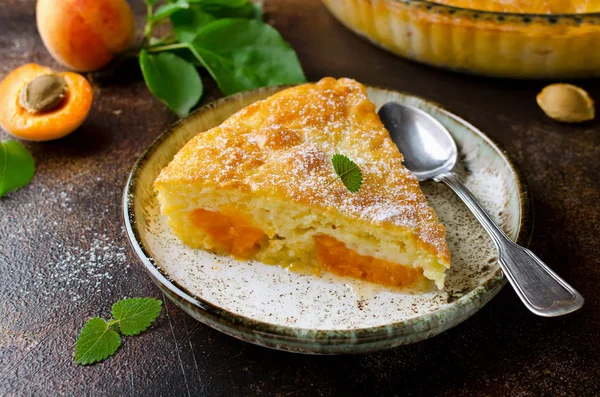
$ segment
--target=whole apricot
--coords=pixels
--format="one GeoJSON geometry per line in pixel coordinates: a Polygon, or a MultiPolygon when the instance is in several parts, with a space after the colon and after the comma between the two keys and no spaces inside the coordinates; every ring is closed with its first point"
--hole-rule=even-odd
{"type": "Polygon", "coordinates": [[[125,0],[38,0],[36,8],[37,27],[45,46],[53,57],[60,63],[69,68],[78,71],[92,71],[100,69],[109,63],[115,54],[122,52],[132,44],[135,34],[135,24],[133,14],[131,9],[125,0]]]}

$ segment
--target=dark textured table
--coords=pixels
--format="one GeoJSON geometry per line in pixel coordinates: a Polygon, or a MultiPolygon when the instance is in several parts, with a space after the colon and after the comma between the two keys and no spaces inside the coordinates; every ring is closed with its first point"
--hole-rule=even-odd
{"type": "MultiPolygon", "coordinates": [[[[135,77],[96,87],[92,113],[80,130],[65,139],[48,143],[26,143],[37,161],[37,172],[32,184],[0,200],[0,395],[326,395],[395,395],[600,396],[600,210],[600,122],[576,126],[560,125],[545,117],[535,104],[535,95],[546,82],[496,80],[456,74],[405,61],[376,48],[345,30],[317,0],[271,0],[266,3],[267,17],[295,47],[310,80],[326,76],[348,76],[368,84],[383,85],[414,93],[441,103],[487,132],[511,154],[530,184],[535,208],[535,228],[531,248],[583,294],[587,303],[581,311],[561,318],[547,319],[534,316],[523,307],[509,286],[472,318],[442,335],[418,344],[368,355],[316,357],[273,351],[233,339],[196,322],[164,298],[143,271],[126,242],[121,215],[121,194],[129,171],[140,153],[177,118],[149,94],[142,81],[135,77]],[[166,301],[161,317],[150,331],[128,340],[113,358],[89,368],[74,365],[73,348],[77,334],[87,317],[109,314],[111,303],[125,296],[152,296],[166,301]]],[[[34,0],[4,0],[0,9],[0,78],[21,64],[33,61],[58,68],[43,46],[35,28],[34,0]]],[[[578,82],[600,101],[600,84],[597,80],[578,82]]],[[[138,0],[132,5],[141,24],[145,6],[138,0]]],[[[204,100],[215,99],[220,93],[211,87],[204,100]]]]}

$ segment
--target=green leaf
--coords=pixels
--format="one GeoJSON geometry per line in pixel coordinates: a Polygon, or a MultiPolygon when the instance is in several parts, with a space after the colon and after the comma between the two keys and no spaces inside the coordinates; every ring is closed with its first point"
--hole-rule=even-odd
{"type": "Polygon", "coordinates": [[[148,40],[148,44],[149,46],[153,46],[162,44],[162,38],[157,37],[153,36],[150,36],[148,40]]]}
{"type": "Polygon", "coordinates": [[[157,0],[145,0],[145,3],[150,6],[154,6],[159,1],[157,0]]]}
{"type": "Polygon", "coordinates": [[[225,6],[209,4],[202,7],[205,11],[213,15],[218,19],[227,18],[241,18],[262,20],[262,5],[258,3],[253,3],[248,1],[246,4],[236,7],[225,6]]]}
{"type": "Polygon", "coordinates": [[[154,22],[156,22],[170,16],[176,12],[189,9],[189,3],[185,0],[178,0],[177,2],[165,4],[159,7],[155,10],[153,15],[151,19],[154,22]]]}
{"type": "Polygon", "coordinates": [[[169,51],[176,55],[190,63],[196,67],[201,67],[203,68],[204,66],[196,56],[192,53],[188,47],[183,48],[169,51]]]}
{"type": "Polygon", "coordinates": [[[168,52],[164,52],[156,54],[150,54],[143,49],[140,54],[140,65],[144,79],[151,93],[162,101],[180,117],[186,116],[192,107],[196,105],[202,95],[203,89],[202,83],[198,72],[194,66],[180,57],[168,52]]]}
{"type": "Polygon", "coordinates": [[[157,37],[153,36],[149,37],[148,42],[148,48],[150,49],[153,47],[159,46],[163,46],[173,44],[177,41],[176,37],[172,33],[166,35],[162,37],[157,37]]]}
{"type": "Polygon", "coordinates": [[[202,63],[217,82],[224,94],[229,95],[238,92],[265,86],[300,83],[306,80],[295,52],[273,27],[257,20],[237,19],[222,19],[211,23],[203,28],[189,45],[191,50],[202,63]]]}
{"type": "Polygon", "coordinates": [[[35,171],[34,159],[28,151],[20,142],[13,140],[0,141],[0,197],[1,197],[12,191],[16,190],[28,184],[33,178],[35,171]]]}
{"type": "Polygon", "coordinates": [[[192,42],[200,30],[206,25],[214,21],[216,18],[212,15],[203,11],[197,7],[193,7],[187,10],[180,10],[171,15],[171,20],[174,32],[178,41],[186,43],[192,42]]]}
{"type": "Polygon", "coordinates": [[[262,19],[262,3],[252,2],[248,0],[187,0],[192,7],[212,15],[217,19],[228,18],[262,19]]]}
{"type": "Polygon", "coordinates": [[[335,180],[340,179],[344,185],[350,192],[355,193],[360,189],[363,179],[362,173],[358,165],[347,157],[341,154],[334,154],[332,158],[332,162],[335,172],[339,176],[329,183],[333,183],[335,180]]]}
{"type": "Polygon", "coordinates": [[[104,360],[116,352],[121,344],[121,338],[119,334],[113,330],[109,328],[107,322],[101,318],[96,317],[88,320],[82,329],[76,342],[75,355],[75,360],[77,364],[84,365],[92,364],[104,360]]]}
{"type": "Polygon", "coordinates": [[[235,8],[245,6],[250,0],[189,0],[189,2],[194,3],[200,4],[204,7],[208,7],[212,6],[223,7],[235,8]]]}
{"type": "Polygon", "coordinates": [[[263,19],[263,6],[262,2],[258,2],[256,3],[252,3],[250,4],[252,8],[252,16],[248,18],[253,18],[262,21],[263,19]]]}
{"type": "Polygon", "coordinates": [[[128,336],[133,336],[138,334],[147,329],[150,325],[158,316],[161,310],[162,301],[150,298],[126,298],[115,303],[112,308],[112,315],[118,323],[122,334],[128,336]]]}

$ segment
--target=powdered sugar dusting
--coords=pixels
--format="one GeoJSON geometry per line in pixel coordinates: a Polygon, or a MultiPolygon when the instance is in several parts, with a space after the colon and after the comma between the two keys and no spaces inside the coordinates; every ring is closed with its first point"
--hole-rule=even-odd
{"type": "Polygon", "coordinates": [[[115,235],[88,231],[92,233],[92,239],[85,239],[84,234],[80,245],[64,244],[58,241],[49,248],[58,252],[55,260],[44,264],[35,273],[33,282],[27,284],[27,289],[19,290],[22,295],[36,294],[37,299],[49,301],[55,300],[57,295],[64,295],[72,302],[82,301],[86,298],[107,288],[113,278],[113,274],[118,270],[127,269],[130,265],[127,259],[127,248],[122,243],[116,242],[115,235]]]}
{"type": "Polygon", "coordinates": [[[420,191],[418,181],[402,164],[403,158],[376,113],[374,104],[368,99],[365,87],[353,80],[326,78],[315,84],[306,84],[285,90],[263,101],[257,102],[240,111],[216,128],[199,134],[186,145],[159,177],[159,183],[180,182],[210,185],[245,187],[254,192],[281,197],[322,210],[333,211],[360,221],[410,229],[444,261],[449,260],[444,228],[439,225],[435,214],[420,191]],[[336,177],[331,161],[335,153],[344,154],[360,166],[364,179],[360,191],[351,194],[341,183],[327,184],[336,177]]]}

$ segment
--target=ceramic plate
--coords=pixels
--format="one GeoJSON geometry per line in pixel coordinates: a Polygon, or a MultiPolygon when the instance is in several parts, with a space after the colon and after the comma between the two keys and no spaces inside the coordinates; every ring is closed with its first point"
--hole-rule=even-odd
{"type": "MultiPolygon", "coordinates": [[[[249,342],[277,349],[307,353],[352,353],[378,350],[419,341],[436,335],[468,318],[493,297],[505,283],[492,242],[463,204],[446,186],[432,182],[423,183],[422,188],[447,230],[447,237],[452,256],[451,269],[447,272],[446,287],[443,291],[416,292],[393,290],[362,281],[325,274],[320,277],[293,272],[282,267],[265,265],[254,261],[240,261],[185,247],[170,231],[160,211],[151,185],[159,172],[182,146],[193,136],[219,124],[236,111],[281,89],[273,87],[243,93],[213,102],[177,123],[154,142],[137,162],[128,180],[124,196],[125,225],[132,245],[148,273],[169,298],[194,318],[225,333],[249,342]]],[[[418,97],[381,88],[369,87],[369,97],[378,107],[391,100],[418,107],[434,116],[451,132],[459,147],[460,159],[457,169],[467,185],[511,238],[525,244],[529,238],[528,201],[525,186],[513,164],[502,150],[479,130],[441,107],[418,97]]]]}

